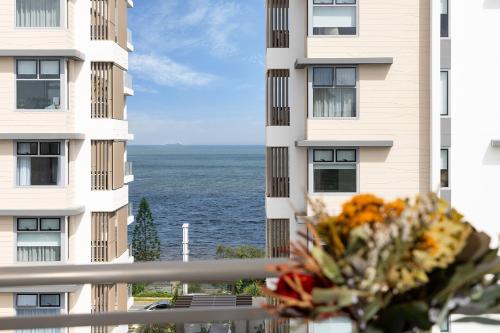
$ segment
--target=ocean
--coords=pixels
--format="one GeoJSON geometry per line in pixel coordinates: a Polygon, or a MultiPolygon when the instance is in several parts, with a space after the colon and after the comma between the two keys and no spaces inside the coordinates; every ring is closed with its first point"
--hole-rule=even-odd
{"type": "MultiPolygon", "coordinates": [[[[149,201],[161,241],[161,260],[182,260],[182,223],[190,223],[190,260],[212,259],[215,255],[216,245],[221,244],[233,246],[244,245],[253,245],[264,248],[265,242],[265,146],[192,146],[176,145],[154,146],[139,146],[129,145],[128,150],[128,160],[132,161],[135,180],[129,185],[130,197],[136,215],[141,197],[145,197],[149,201]]],[[[129,239],[132,240],[133,223],[129,228],[129,239]]]]}

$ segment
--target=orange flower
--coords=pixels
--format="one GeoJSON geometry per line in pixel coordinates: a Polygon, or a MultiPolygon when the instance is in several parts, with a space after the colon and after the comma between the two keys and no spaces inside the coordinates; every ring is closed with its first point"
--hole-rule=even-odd
{"type": "Polygon", "coordinates": [[[427,251],[432,255],[436,254],[438,250],[438,244],[434,238],[429,234],[431,233],[424,233],[421,238],[419,246],[420,249],[427,251]]]}

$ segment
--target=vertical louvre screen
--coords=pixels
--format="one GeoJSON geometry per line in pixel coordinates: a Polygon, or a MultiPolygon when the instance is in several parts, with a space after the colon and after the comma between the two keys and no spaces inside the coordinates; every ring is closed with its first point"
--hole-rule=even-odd
{"type": "Polygon", "coordinates": [[[267,240],[266,238],[267,254],[268,258],[285,258],[290,257],[290,223],[289,219],[268,219],[267,222],[267,240]]]}
{"type": "Polygon", "coordinates": [[[113,102],[113,63],[97,62],[93,62],[91,65],[91,83],[92,87],[91,94],[91,118],[112,118],[113,102]]]}
{"type": "Polygon", "coordinates": [[[287,147],[268,147],[266,155],[267,163],[267,197],[289,197],[289,155],[287,147]]]}
{"type": "Polygon", "coordinates": [[[289,17],[288,13],[289,5],[289,0],[267,0],[267,48],[289,48],[289,17]]]}
{"type": "Polygon", "coordinates": [[[91,40],[115,40],[115,0],[91,0],[91,40]]]}
{"type": "Polygon", "coordinates": [[[91,230],[91,248],[92,262],[108,262],[110,258],[110,252],[108,239],[109,237],[109,225],[110,221],[109,217],[109,213],[96,213],[92,213],[91,230]]]}
{"type": "Polygon", "coordinates": [[[267,74],[267,92],[266,90],[267,101],[266,105],[267,111],[267,126],[290,126],[289,90],[289,79],[290,73],[289,69],[270,69],[267,74]]]}
{"type": "MultiPolygon", "coordinates": [[[[113,311],[115,310],[115,299],[114,295],[115,293],[116,285],[96,284],[98,285],[92,285],[92,313],[99,313],[113,311]]],[[[101,326],[91,326],[91,333],[109,333],[113,331],[113,327],[101,326]]]]}
{"type": "MultiPolygon", "coordinates": [[[[265,332],[268,333],[290,333],[290,324],[289,320],[281,319],[276,319],[274,320],[266,320],[266,328],[265,332]]],[[[278,300],[276,298],[268,297],[267,299],[267,303],[269,304],[276,305],[278,304],[278,300]]]]}
{"type": "Polygon", "coordinates": [[[113,190],[113,141],[92,141],[91,146],[91,186],[92,190],[113,190]]]}

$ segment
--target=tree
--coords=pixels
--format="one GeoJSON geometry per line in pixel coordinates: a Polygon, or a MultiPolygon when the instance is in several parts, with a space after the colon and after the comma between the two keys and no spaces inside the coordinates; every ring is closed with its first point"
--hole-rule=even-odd
{"type": "Polygon", "coordinates": [[[141,198],[139,209],[135,220],[135,224],[133,232],[133,238],[132,242],[133,254],[135,261],[139,262],[154,261],[160,259],[160,242],[157,230],[149,204],[145,198],[141,198]]]}
{"type": "MultiPolygon", "coordinates": [[[[246,259],[265,258],[265,251],[262,249],[254,246],[248,245],[243,245],[235,247],[231,247],[222,245],[218,245],[216,249],[216,259],[246,259]]],[[[266,282],[263,280],[249,280],[243,279],[238,281],[234,285],[234,292],[241,295],[242,294],[256,296],[262,296],[260,287],[266,282]]]]}

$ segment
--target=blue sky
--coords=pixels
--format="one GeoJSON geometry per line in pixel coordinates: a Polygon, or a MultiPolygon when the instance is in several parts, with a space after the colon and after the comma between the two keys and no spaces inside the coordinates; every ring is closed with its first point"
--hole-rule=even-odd
{"type": "Polygon", "coordinates": [[[129,9],[129,27],[133,32],[135,52],[130,54],[130,70],[134,78],[135,96],[128,98],[128,111],[131,132],[135,134],[134,144],[164,144],[171,143],[194,144],[262,144],[264,140],[264,97],[265,15],[264,0],[135,0],[133,9],[129,9]]]}

